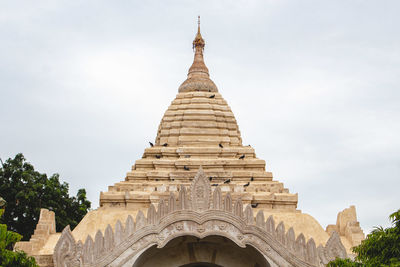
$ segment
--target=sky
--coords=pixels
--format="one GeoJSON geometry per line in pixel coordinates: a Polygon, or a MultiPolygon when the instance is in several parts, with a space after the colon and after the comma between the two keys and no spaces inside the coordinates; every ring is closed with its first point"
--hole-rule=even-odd
{"type": "Polygon", "coordinates": [[[400,28],[400,1],[319,1],[277,1],[119,1],[93,0],[83,1],[40,0],[36,1],[0,1],[0,157],[4,160],[21,152],[37,170],[48,174],[59,173],[61,180],[69,183],[71,195],[86,187],[89,199],[97,209],[100,191],[107,191],[108,186],[123,180],[135,161],[141,157],[149,141],[154,141],[161,118],[176,95],[180,84],[184,81],[193,58],[191,46],[197,27],[197,16],[201,15],[202,35],[206,42],[205,58],[211,77],[234,113],[240,128],[244,145],[251,144],[259,158],[266,160],[266,168],[293,193],[298,193],[298,209],[315,217],[324,228],[329,224],[335,224],[337,213],[351,205],[356,205],[358,221],[366,234],[378,225],[389,226],[388,215],[400,208],[400,28]]]}

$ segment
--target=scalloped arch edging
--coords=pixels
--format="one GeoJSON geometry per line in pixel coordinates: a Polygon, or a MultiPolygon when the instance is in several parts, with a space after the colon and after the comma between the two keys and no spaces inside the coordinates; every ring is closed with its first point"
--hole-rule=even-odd
{"type": "Polygon", "coordinates": [[[148,248],[156,244],[159,249],[175,238],[188,235],[202,238],[213,235],[226,237],[242,248],[250,245],[260,252],[268,261],[278,266],[297,266],[302,267],[323,266],[337,257],[346,258],[347,254],[338,234],[334,232],[324,247],[320,245],[317,249],[313,239],[306,240],[302,232],[296,237],[294,230],[290,227],[287,232],[282,221],[275,228],[275,222],[272,216],[265,220],[263,212],[259,211],[254,218],[252,206],[248,205],[243,209],[241,198],[233,203],[229,192],[223,200],[219,187],[212,192],[210,184],[201,167],[192,182],[190,195],[182,185],[177,196],[171,193],[168,199],[161,200],[157,209],[151,203],[146,217],[141,210],[137,214],[135,220],[129,215],[124,225],[118,220],[113,230],[109,224],[103,233],[98,230],[93,241],[89,235],[83,243],[75,240],[68,226],[63,230],[54,250],[53,259],[55,266],[69,267],[116,266],[132,266],[136,259],[148,248]]]}

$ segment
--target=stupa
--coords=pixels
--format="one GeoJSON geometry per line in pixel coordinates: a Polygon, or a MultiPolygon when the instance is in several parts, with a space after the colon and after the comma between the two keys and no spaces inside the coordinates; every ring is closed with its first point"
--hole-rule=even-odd
{"type": "Polygon", "coordinates": [[[67,226],[60,234],[55,232],[54,212],[43,209],[35,232],[29,242],[19,242],[16,247],[34,256],[41,266],[178,266],[182,267],[219,266],[323,266],[332,259],[351,256],[351,247],[359,244],[364,236],[356,217],[355,207],[351,206],[338,214],[337,222],[324,229],[313,217],[297,209],[298,195],[291,193],[267,171],[265,161],[256,157],[254,148],[243,145],[240,131],[232,111],[211,79],[203,57],[205,42],[201,35],[199,22],[197,33],[193,42],[194,60],[189,70],[187,78],[180,86],[177,95],[162,118],[154,144],[145,150],[142,158],[137,160],[124,180],[109,187],[107,192],[100,193],[100,207],[88,213],[72,232],[67,226]]]}

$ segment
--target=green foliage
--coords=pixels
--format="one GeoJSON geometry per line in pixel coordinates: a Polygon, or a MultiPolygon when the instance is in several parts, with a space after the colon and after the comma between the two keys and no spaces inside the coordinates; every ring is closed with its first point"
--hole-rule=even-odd
{"type": "Polygon", "coordinates": [[[57,231],[61,231],[65,226],[70,225],[72,229],[78,224],[90,208],[91,204],[86,198],[86,193],[85,189],[80,189],[75,197],[69,197],[69,187],[67,183],[60,183],[58,174],[54,174],[49,178],[44,174],[37,172],[32,165],[27,162],[22,154],[17,154],[14,159],[8,159],[0,169],[0,194],[7,202],[7,207],[1,222],[6,223],[10,229],[23,235],[23,240],[28,240],[32,234],[38,221],[41,208],[46,208],[55,212],[56,220],[56,227],[57,231]]]}
{"type": "MultiPolygon", "coordinates": [[[[19,240],[23,237],[17,233],[11,232],[12,231],[7,231],[7,226],[4,224],[0,224],[0,249],[2,250],[6,249],[10,250],[12,249],[12,245],[19,241],[19,240]]],[[[4,209],[1,209],[0,212],[0,218],[4,212],[4,209]]]]}
{"type": "Polygon", "coordinates": [[[363,264],[356,262],[352,261],[349,259],[343,259],[337,258],[336,260],[332,261],[327,264],[327,267],[360,267],[364,266],[363,264]]]}
{"type": "MultiPolygon", "coordinates": [[[[35,261],[34,257],[28,257],[25,252],[17,251],[16,252],[12,251],[14,244],[20,240],[22,236],[17,233],[7,230],[7,225],[3,224],[0,224],[0,267],[36,267],[38,266],[35,261]]],[[[5,209],[0,209],[0,218],[3,213],[5,209]]]]}
{"type": "Polygon", "coordinates": [[[390,215],[389,217],[392,222],[393,226],[385,229],[381,227],[375,228],[360,245],[354,248],[353,250],[357,255],[356,259],[358,261],[376,266],[384,265],[391,266],[400,266],[400,208],[399,210],[390,215]]]}
{"type": "Polygon", "coordinates": [[[393,226],[385,229],[382,227],[376,227],[359,246],[353,248],[353,252],[357,255],[354,261],[341,259],[337,259],[328,264],[329,267],[351,267],[364,266],[368,267],[377,266],[400,267],[400,208],[399,210],[390,215],[389,218],[392,222],[393,226]]]}

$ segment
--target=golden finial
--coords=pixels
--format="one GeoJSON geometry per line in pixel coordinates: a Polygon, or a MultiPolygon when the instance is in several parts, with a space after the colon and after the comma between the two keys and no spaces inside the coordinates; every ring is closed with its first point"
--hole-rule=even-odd
{"type": "Polygon", "coordinates": [[[197,48],[198,47],[202,49],[200,50],[203,50],[205,45],[205,43],[201,35],[200,30],[200,16],[198,16],[198,31],[195,38],[193,42],[193,49],[197,48]]]}
{"type": "Polygon", "coordinates": [[[200,30],[200,16],[198,16],[198,31],[193,42],[193,48],[195,53],[193,62],[190,68],[189,67],[188,77],[182,84],[179,88],[179,92],[192,92],[197,91],[214,92],[218,92],[217,88],[213,81],[209,77],[209,71],[204,62],[203,51],[205,46],[205,42],[201,35],[200,30]]]}

